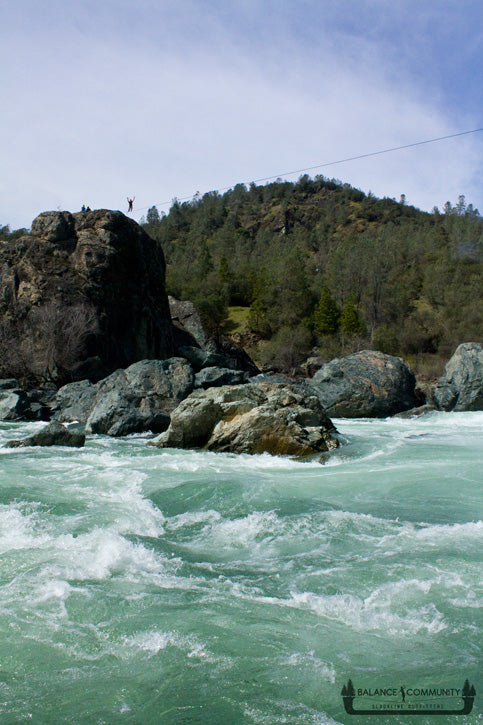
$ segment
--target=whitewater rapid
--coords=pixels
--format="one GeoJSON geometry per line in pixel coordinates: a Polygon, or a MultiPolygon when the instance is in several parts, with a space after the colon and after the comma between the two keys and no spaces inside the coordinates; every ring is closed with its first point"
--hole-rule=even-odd
{"type": "MultiPolygon", "coordinates": [[[[198,451],[157,450],[146,446],[147,434],[115,439],[92,435],[84,449],[2,449],[4,441],[38,430],[40,423],[0,425],[0,722],[77,723],[351,723],[339,693],[349,677],[362,688],[393,681],[405,687],[423,683],[460,687],[466,677],[483,693],[480,663],[483,540],[482,471],[483,413],[433,413],[419,419],[335,420],[344,444],[322,464],[268,456],[239,456],[198,451]]],[[[482,708],[477,694],[473,711],[463,722],[480,723],[482,708]]],[[[395,714],[390,722],[434,722],[421,714],[404,718],[395,714]]],[[[437,723],[454,721],[441,715],[437,723]]]]}

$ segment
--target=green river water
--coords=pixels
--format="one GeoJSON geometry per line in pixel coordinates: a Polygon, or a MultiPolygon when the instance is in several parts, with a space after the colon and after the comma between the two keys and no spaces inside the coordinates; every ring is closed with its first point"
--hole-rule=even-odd
{"type": "MultiPolygon", "coordinates": [[[[195,451],[157,450],[146,446],[147,435],[118,439],[92,436],[84,449],[0,449],[0,725],[23,723],[230,724],[423,723],[482,723],[483,683],[481,672],[483,413],[434,413],[416,420],[335,420],[345,443],[324,465],[264,456],[238,456],[195,451]],[[406,706],[460,708],[465,678],[477,689],[470,715],[398,715],[404,689],[406,706]],[[366,695],[355,698],[354,707],[394,707],[394,714],[353,716],[345,712],[340,690],[349,680],[366,695]],[[420,694],[426,688],[454,688],[454,696],[420,694]],[[381,697],[375,689],[395,689],[381,697]]],[[[0,425],[0,443],[38,429],[41,423],[0,425]]]]}

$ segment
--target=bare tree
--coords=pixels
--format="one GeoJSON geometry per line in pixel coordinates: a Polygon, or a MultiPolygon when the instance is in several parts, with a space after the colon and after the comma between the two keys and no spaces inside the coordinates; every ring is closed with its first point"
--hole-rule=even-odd
{"type": "Polygon", "coordinates": [[[69,378],[69,373],[77,362],[83,357],[85,345],[88,336],[97,332],[97,320],[94,308],[87,303],[64,307],[59,302],[53,301],[44,305],[31,309],[27,317],[20,319],[5,319],[0,322],[0,373],[4,376],[13,376],[23,381],[46,380],[59,382],[69,378]]]}
{"type": "Polygon", "coordinates": [[[24,322],[10,318],[6,318],[0,321],[0,375],[3,377],[13,377],[24,381],[30,378],[32,373],[31,366],[33,358],[33,339],[32,330],[28,329],[24,322]]]}
{"type": "Polygon", "coordinates": [[[68,307],[62,307],[59,302],[53,301],[31,312],[33,325],[41,352],[42,362],[42,367],[47,378],[56,379],[72,369],[82,355],[87,337],[97,331],[97,320],[94,308],[87,304],[80,304],[68,307]]]}

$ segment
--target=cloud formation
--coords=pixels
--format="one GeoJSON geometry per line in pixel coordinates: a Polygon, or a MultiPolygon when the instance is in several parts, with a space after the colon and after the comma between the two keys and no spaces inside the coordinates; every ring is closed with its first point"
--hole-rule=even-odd
{"type": "MultiPolygon", "coordinates": [[[[438,45],[434,37],[427,48],[431,15],[426,7],[413,23],[399,10],[374,0],[355,15],[360,3],[305,0],[299,3],[249,0],[225,2],[184,0],[157,2],[146,0],[133,4],[124,0],[80,1],[74,5],[51,1],[47,9],[32,0],[18,0],[8,5],[3,22],[8,30],[1,52],[3,66],[8,68],[6,88],[7,106],[2,155],[6,171],[2,178],[2,220],[13,227],[28,226],[35,215],[46,208],[78,209],[82,205],[125,209],[126,196],[135,195],[138,215],[151,205],[268,176],[481,126],[471,101],[452,106],[453,93],[429,69],[438,45]],[[412,52],[419,52],[424,67],[419,76],[412,52]]],[[[483,139],[475,135],[319,170],[379,196],[397,197],[404,192],[409,202],[427,210],[463,193],[481,210],[483,199],[480,177],[483,139]]],[[[475,30],[467,55],[467,63],[481,50],[475,30]]],[[[417,14],[417,6],[410,0],[406,3],[417,14]]]]}

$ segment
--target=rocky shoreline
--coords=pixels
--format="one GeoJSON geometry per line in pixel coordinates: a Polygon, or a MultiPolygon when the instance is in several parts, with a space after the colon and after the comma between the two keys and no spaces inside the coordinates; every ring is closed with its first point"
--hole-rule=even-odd
{"type": "Polygon", "coordinates": [[[5,376],[0,381],[0,421],[50,421],[47,431],[22,441],[11,442],[11,447],[26,445],[83,445],[85,434],[120,436],[149,431],[158,437],[150,442],[157,447],[197,447],[217,451],[284,454],[299,457],[324,454],[338,445],[337,432],[329,417],[385,417],[395,415],[414,415],[432,410],[483,410],[483,349],[481,343],[461,343],[447,364],[445,373],[424,396],[417,387],[415,377],[405,360],[373,350],[365,350],[326,362],[307,360],[307,378],[261,374],[249,356],[226,339],[207,331],[202,317],[191,302],[168,298],[165,289],[165,265],[162,250],[137,224],[119,212],[100,210],[86,213],[46,212],[33,221],[31,233],[0,247],[0,366],[5,376]]]}
{"type": "Polygon", "coordinates": [[[282,379],[261,373],[251,377],[249,371],[209,366],[196,371],[185,357],[175,357],[164,360],[142,360],[124,369],[119,369],[95,384],[87,379],[66,384],[57,390],[50,387],[26,391],[13,379],[0,380],[0,421],[38,420],[51,421],[44,435],[39,434],[23,441],[11,441],[9,447],[28,445],[83,445],[85,434],[103,434],[116,437],[142,432],[158,434],[148,445],[159,447],[202,448],[213,451],[241,453],[267,453],[301,458],[325,453],[339,446],[336,428],[329,417],[386,417],[394,415],[409,417],[436,410],[447,411],[483,410],[483,346],[478,343],[465,343],[459,346],[446,366],[445,374],[435,383],[429,397],[418,401],[415,376],[403,360],[375,351],[364,351],[324,363],[310,378],[282,379]],[[75,443],[69,442],[68,429],[75,431],[75,443]]]}

